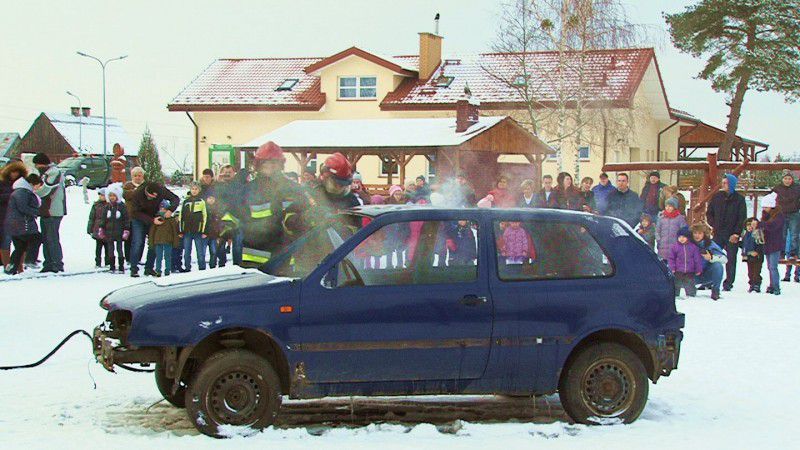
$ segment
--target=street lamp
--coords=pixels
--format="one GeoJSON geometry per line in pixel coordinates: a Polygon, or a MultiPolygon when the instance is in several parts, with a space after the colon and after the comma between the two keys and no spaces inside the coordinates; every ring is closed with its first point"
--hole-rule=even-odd
{"type": "Polygon", "coordinates": [[[78,51],[77,54],[84,57],[90,58],[96,61],[101,65],[102,71],[103,110],[103,154],[104,158],[107,157],[107,140],[106,119],[107,115],[106,110],[106,81],[105,73],[106,65],[112,61],[124,59],[128,56],[126,55],[109,59],[104,62],[100,59],[82,52],[78,51]]]}
{"type": "Polygon", "coordinates": [[[82,103],[80,97],[75,94],[71,93],[70,91],[66,91],[67,94],[77,99],[78,100],[79,108],[79,115],[78,113],[79,121],[79,144],[78,153],[80,153],[82,149],[82,110],[83,112],[82,103]]]}

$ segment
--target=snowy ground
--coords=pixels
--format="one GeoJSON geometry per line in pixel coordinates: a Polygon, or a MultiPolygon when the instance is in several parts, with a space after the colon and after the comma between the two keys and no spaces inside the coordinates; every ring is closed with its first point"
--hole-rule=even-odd
{"type": "MultiPolygon", "coordinates": [[[[522,448],[572,448],[576,447],[613,448],[680,447],[699,444],[707,448],[798,448],[791,431],[797,423],[794,415],[800,396],[796,381],[800,366],[795,345],[797,338],[795,322],[800,315],[800,284],[784,284],[782,297],[747,294],[743,265],[735,291],[712,303],[705,290],[695,299],[678,300],[678,309],[688,316],[679,370],[651,387],[648,405],[638,422],[627,426],[583,427],[556,420],[560,415],[522,423],[463,423],[459,431],[447,432],[430,424],[374,424],[352,428],[294,427],[267,430],[253,437],[219,441],[197,434],[182,411],[163,403],[158,393],[151,374],[109,373],[93,362],[88,341],[77,337],[49,361],[35,369],[0,372],[0,447],[5,448],[77,448],[132,445],[180,448],[252,448],[279,445],[283,448],[418,448],[522,448]]],[[[71,277],[12,280],[0,274],[0,365],[28,363],[41,357],[69,332],[79,328],[90,330],[105,317],[97,302],[108,290],[141,281],[106,273],[93,273],[71,277]]],[[[83,205],[79,189],[69,189],[69,216],[62,228],[67,272],[93,271],[93,244],[85,233],[88,205],[83,205]]],[[[470,397],[464,403],[479,408],[515,407],[520,400],[470,397]]],[[[412,399],[422,406],[431,399],[412,399]]],[[[347,406],[342,406],[345,420],[349,414],[347,406]]],[[[546,400],[557,405],[557,396],[546,400]]]]}

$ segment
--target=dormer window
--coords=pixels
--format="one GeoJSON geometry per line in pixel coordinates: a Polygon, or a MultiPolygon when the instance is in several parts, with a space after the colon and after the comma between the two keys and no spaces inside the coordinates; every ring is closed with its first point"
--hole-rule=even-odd
{"type": "Polygon", "coordinates": [[[290,91],[299,81],[299,79],[293,78],[289,79],[287,79],[275,90],[278,91],[290,91]]]}
{"type": "Polygon", "coordinates": [[[527,84],[527,80],[525,76],[521,74],[517,74],[513,81],[513,86],[518,87],[523,87],[527,84]]]}
{"type": "Polygon", "coordinates": [[[450,76],[446,76],[442,75],[442,76],[437,77],[435,81],[435,85],[436,87],[445,88],[449,87],[452,82],[453,82],[454,78],[455,77],[450,76]]]}
{"type": "Polygon", "coordinates": [[[338,99],[343,100],[377,99],[377,78],[373,76],[358,77],[352,76],[346,76],[338,78],[338,99]]]}

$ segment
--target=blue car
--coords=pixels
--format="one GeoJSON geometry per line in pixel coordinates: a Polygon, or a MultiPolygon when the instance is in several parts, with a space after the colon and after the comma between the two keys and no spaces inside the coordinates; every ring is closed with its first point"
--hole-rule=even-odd
{"type": "Polygon", "coordinates": [[[94,330],[95,358],[109,370],[131,363],[154,364],[156,383],[165,400],[186,410],[199,432],[218,437],[221,425],[247,426],[258,429],[271,425],[278,414],[282,397],[307,399],[334,396],[465,394],[545,395],[557,392],[568,415],[578,423],[633,422],[645,408],[649,385],[677,368],[685,316],[675,310],[673,276],[652,250],[623,221],[589,214],[545,209],[445,209],[410,206],[365,206],[334,217],[295,241],[259,270],[235,268],[211,270],[203,280],[180,275],[119,289],[100,300],[108,319],[94,330]]]}

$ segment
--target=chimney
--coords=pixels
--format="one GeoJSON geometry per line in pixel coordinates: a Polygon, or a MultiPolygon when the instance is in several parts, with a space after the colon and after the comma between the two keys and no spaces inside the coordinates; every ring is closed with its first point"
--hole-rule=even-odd
{"type": "Polygon", "coordinates": [[[80,116],[80,108],[78,107],[71,107],[70,109],[71,111],[71,115],[76,117],[80,116]]]}
{"type": "Polygon", "coordinates": [[[89,107],[82,107],[81,110],[81,115],[84,117],[90,117],[91,113],[91,108],[89,107]]]}
{"type": "Polygon", "coordinates": [[[420,80],[428,80],[433,74],[440,64],[441,60],[442,36],[427,32],[422,32],[418,34],[420,38],[419,59],[419,67],[418,71],[420,80]]]}
{"type": "Polygon", "coordinates": [[[471,97],[471,93],[468,86],[465,86],[465,96],[456,102],[456,133],[461,133],[465,131],[470,127],[479,122],[479,109],[480,103],[478,100],[471,97]]]}

